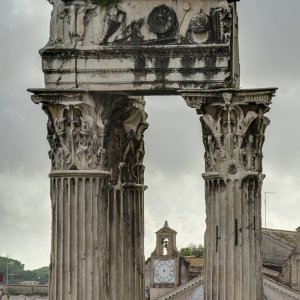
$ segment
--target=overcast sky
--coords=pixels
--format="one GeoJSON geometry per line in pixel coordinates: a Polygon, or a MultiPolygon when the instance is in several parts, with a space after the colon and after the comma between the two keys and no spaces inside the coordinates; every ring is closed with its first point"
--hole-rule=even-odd
{"type": "MultiPolygon", "coordinates": [[[[46,0],[1,0],[0,19],[0,93],[1,101],[0,116],[0,253],[21,260],[29,269],[43,266],[49,264],[50,240],[50,207],[48,175],[50,168],[47,152],[49,147],[46,140],[46,117],[41,108],[31,102],[30,95],[25,90],[30,87],[43,87],[43,77],[38,50],[46,44],[48,37],[51,7],[46,0]]],[[[262,192],[275,192],[275,194],[267,194],[267,227],[293,230],[300,225],[300,172],[299,138],[300,86],[300,25],[299,20],[300,0],[243,0],[238,4],[240,21],[240,47],[242,84],[242,88],[275,86],[280,88],[269,112],[271,124],[268,128],[264,150],[264,171],[267,175],[262,192]]],[[[202,243],[205,226],[204,185],[201,175],[204,171],[203,148],[199,118],[193,109],[187,107],[180,97],[152,97],[146,99],[150,126],[146,133],[146,183],[149,187],[145,199],[145,248],[147,257],[155,248],[155,232],[168,220],[170,226],[178,232],[178,248],[183,247],[191,242],[202,243]]]]}

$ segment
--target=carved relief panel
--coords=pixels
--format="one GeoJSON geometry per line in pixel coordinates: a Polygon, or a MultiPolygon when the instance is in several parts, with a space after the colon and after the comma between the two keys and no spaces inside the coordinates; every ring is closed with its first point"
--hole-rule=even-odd
{"type": "Polygon", "coordinates": [[[97,5],[98,1],[69,1],[58,0],[53,2],[53,10],[51,18],[51,32],[48,46],[77,44],[78,46],[83,45],[98,45],[121,44],[138,45],[143,44],[147,45],[152,44],[206,44],[210,43],[221,44],[226,44],[230,42],[232,15],[232,7],[225,1],[202,1],[148,1],[128,1],[124,0],[115,5],[105,6],[97,5]]]}
{"type": "Polygon", "coordinates": [[[95,0],[84,1],[74,0],[52,0],[53,4],[50,38],[48,44],[40,52],[43,59],[43,68],[47,88],[73,88],[77,87],[97,91],[138,91],[143,95],[148,94],[163,93],[175,94],[182,89],[224,88],[239,85],[239,72],[237,38],[237,20],[235,4],[229,3],[225,0],[180,0],[176,1],[168,0],[126,0],[116,1],[111,5],[101,5],[95,0]]]}

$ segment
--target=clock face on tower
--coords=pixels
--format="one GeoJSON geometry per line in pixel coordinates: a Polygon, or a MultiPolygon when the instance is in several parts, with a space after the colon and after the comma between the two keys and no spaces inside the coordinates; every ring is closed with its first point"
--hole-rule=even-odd
{"type": "Polygon", "coordinates": [[[175,283],[175,263],[173,259],[170,259],[166,260],[154,260],[154,283],[175,283]]]}

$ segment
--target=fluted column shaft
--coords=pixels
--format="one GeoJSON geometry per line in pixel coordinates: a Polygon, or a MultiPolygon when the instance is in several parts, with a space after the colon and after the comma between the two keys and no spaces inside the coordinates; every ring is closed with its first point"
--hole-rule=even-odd
{"type": "Polygon", "coordinates": [[[121,187],[116,187],[109,191],[109,226],[111,227],[108,238],[110,255],[109,273],[110,282],[115,282],[122,287],[113,289],[111,295],[111,299],[139,299],[143,299],[144,291],[144,222],[143,214],[144,215],[143,195],[144,191],[143,187],[125,185],[121,187]]]}
{"type": "Polygon", "coordinates": [[[207,227],[205,236],[206,266],[205,291],[206,299],[259,299],[262,294],[262,280],[261,267],[262,263],[261,250],[261,221],[259,216],[261,215],[261,199],[260,195],[262,182],[259,177],[252,174],[241,180],[235,178],[224,180],[223,178],[215,176],[211,177],[206,177],[206,218],[207,227]]]}
{"type": "Polygon", "coordinates": [[[264,132],[270,120],[263,115],[269,110],[269,107],[275,89],[263,89],[259,90],[227,90],[183,92],[183,96],[189,106],[196,108],[198,113],[202,115],[201,120],[205,153],[205,165],[206,171],[203,175],[205,182],[206,215],[205,254],[206,261],[205,270],[205,300],[261,300],[263,296],[261,238],[261,191],[263,178],[262,171],[262,148],[264,141],[264,132]]]}
{"type": "Polygon", "coordinates": [[[35,94],[32,99],[37,103],[41,103],[49,118],[47,138],[51,147],[49,154],[52,164],[52,170],[50,174],[52,211],[52,242],[49,287],[49,300],[122,300],[144,299],[144,194],[143,163],[144,150],[143,133],[147,126],[143,98],[84,93],[80,91],[58,92],[35,94]]]}
{"type": "Polygon", "coordinates": [[[73,174],[63,174],[51,173],[52,229],[51,266],[49,293],[49,299],[99,299],[97,296],[101,290],[104,296],[108,285],[108,279],[105,274],[108,272],[109,262],[109,257],[107,241],[107,236],[108,224],[104,221],[107,219],[108,205],[105,198],[105,174],[91,172],[86,174],[74,171],[73,174]]]}

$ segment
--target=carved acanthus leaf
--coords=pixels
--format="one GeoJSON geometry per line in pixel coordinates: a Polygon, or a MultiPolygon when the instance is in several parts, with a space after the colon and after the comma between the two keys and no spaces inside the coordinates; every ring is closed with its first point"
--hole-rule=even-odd
{"type": "Polygon", "coordinates": [[[249,111],[244,119],[240,120],[238,120],[239,122],[238,131],[239,129],[238,133],[242,134],[246,134],[246,131],[247,133],[249,127],[251,124],[257,117],[258,116],[256,112],[250,111],[249,111]]]}
{"type": "Polygon", "coordinates": [[[252,110],[244,111],[245,108],[234,104],[226,103],[214,109],[212,114],[206,114],[201,117],[203,129],[203,138],[206,151],[205,156],[207,171],[218,171],[234,173],[240,170],[255,171],[260,172],[262,168],[261,159],[262,161],[262,146],[264,139],[264,133],[265,129],[268,124],[268,120],[265,116],[260,116],[259,112],[252,110]]]}
{"type": "Polygon", "coordinates": [[[51,148],[49,152],[49,155],[52,161],[52,170],[103,170],[105,165],[106,155],[105,149],[103,147],[104,126],[102,122],[97,118],[94,109],[84,105],[79,105],[59,105],[58,111],[52,107],[45,108],[49,117],[48,126],[48,140],[51,148]]]}

